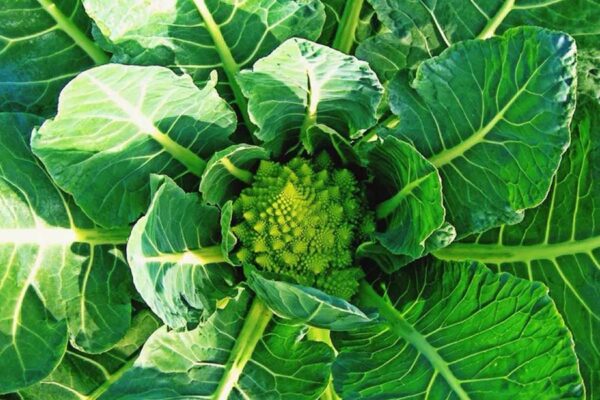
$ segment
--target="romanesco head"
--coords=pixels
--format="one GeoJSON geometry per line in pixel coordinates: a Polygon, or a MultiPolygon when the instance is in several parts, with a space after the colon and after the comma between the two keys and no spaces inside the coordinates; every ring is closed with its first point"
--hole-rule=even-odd
{"type": "Polygon", "coordinates": [[[254,265],[260,269],[287,277],[300,284],[318,288],[332,295],[348,299],[357,291],[359,279],[363,276],[361,269],[354,266],[354,250],[357,243],[365,235],[374,230],[374,223],[370,214],[366,212],[364,199],[355,176],[348,169],[334,169],[328,157],[321,155],[313,163],[298,157],[284,165],[268,161],[262,161],[255,175],[252,186],[244,189],[234,204],[235,215],[239,223],[233,229],[241,244],[237,257],[242,262],[254,265]]]}

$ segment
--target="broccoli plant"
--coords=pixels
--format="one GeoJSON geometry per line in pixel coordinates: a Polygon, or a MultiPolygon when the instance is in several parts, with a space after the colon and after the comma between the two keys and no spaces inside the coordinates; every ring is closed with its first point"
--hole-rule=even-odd
{"type": "Polygon", "coordinates": [[[590,2],[450,1],[433,3],[381,0],[135,0],[15,0],[0,7],[0,395],[13,399],[403,399],[525,399],[592,398],[600,389],[598,250],[600,246],[599,130],[600,86],[597,75],[599,6],[590,2]]]}

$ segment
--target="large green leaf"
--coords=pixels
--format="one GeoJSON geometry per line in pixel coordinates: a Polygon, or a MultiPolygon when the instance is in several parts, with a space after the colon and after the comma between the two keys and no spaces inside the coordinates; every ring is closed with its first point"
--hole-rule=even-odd
{"type": "Polygon", "coordinates": [[[369,201],[377,203],[375,216],[384,225],[374,234],[379,242],[394,255],[405,255],[414,259],[424,254],[427,239],[444,224],[445,211],[442,202],[442,189],[440,177],[435,167],[430,163],[410,145],[393,137],[388,137],[382,142],[375,145],[368,154],[369,163],[368,168],[373,177],[373,183],[369,191],[369,201]]]}
{"type": "Polygon", "coordinates": [[[35,113],[39,115],[49,115],[55,112],[59,92],[68,81],[82,71],[94,65],[108,63],[108,56],[93,43],[87,36],[91,23],[84,11],[80,0],[12,0],[0,2],[0,111],[23,111],[35,113]]]}
{"type": "Polygon", "coordinates": [[[521,399],[546,398],[583,398],[583,387],[570,335],[543,285],[516,278],[508,274],[495,274],[482,265],[465,263],[447,264],[430,262],[426,264],[414,264],[392,278],[382,297],[366,282],[361,289],[359,300],[363,305],[376,307],[385,321],[369,328],[343,334],[336,346],[340,351],[333,368],[335,387],[342,398],[355,399],[389,398],[458,399],[521,399]]]}
{"type": "Polygon", "coordinates": [[[202,84],[209,79],[210,71],[219,70],[221,86],[218,91],[230,99],[233,90],[233,97],[239,104],[245,120],[245,101],[234,78],[240,69],[250,66],[255,60],[268,54],[282,42],[291,37],[304,37],[315,40],[319,35],[325,19],[323,7],[319,0],[288,0],[284,1],[258,0],[239,1],[233,0],[113,0],[109,7],[104,0],[83,0],[87,11],[97,24],[107,40],[106,49],[114,53],[113,60],[120,63],[167,66],[190,74],[196,83],[202,84]]]}
{"type": "Polygon", "coordinates": [[[286,282],[268,279],[257,272],[250,270],[248,274],[248,284],[261,300],[265,302],[274,313],[283,318],[300,321],[309,325],[336,331],[350,330],[373,322],[372,316],[368,316],[355,306],[340,298],[329,295],[317,289],[286,282]]]}
{"type": "Polygon", "coordinates": [[[22,400],[78,400],[86,399],[93,400],[98,398],[118,378],[131,367],[138,354],[139,350],[147,339],[159,326],[158,320],[149,311],[142,311],[133,318],[131,327],[120,341],[108,352],[97,355],[86,354],[73,349],[67,349],[64,358],[54,371],[42,381],[18,392],[19,396],[22,400]]]}
{"type": "Polygon", "coordinates": [[[360,136],[362,131],[374,125],[377,120],[376,111],[382,97],[382,88],[376,76],[365,62],[318,44],[301,39],[291,39],[284,43],[268,56],[256,62],[252,70],[243,71],[238,78],[243,91],[249,100],[249,112],[252,120],[259,128],[255,135],[277,151],[281,151],[283,144],[289,142],[295,143],[298,136],[306,146],[308,142],[308,130],[316,124],[323,124],[341,133],[347,138],[354,138],[360,136]]]}
{"type": "Polygon", "coordinates": [[[600,392],[600,347],[597,342],[600,334],[600,239],[600,99],[589,100],[581,96],[578,114],[580,121],[573,131],[573,141],[555,179],[553,187],[548,198],[542,206],[526,213],[525,219],[521,224],[503,227],[454,245],[436,254],[438,258],[459,260],[469,259],[481,260],[495,269],[510,272],[527,279],[544,282],[550,289],[550,293],[574,335],[577,352],[590,399],[597,397],[600,392]]]}
{"type": "Polygon", "coordinates": [[[147,342],[133,368],[100,398],[108,400],[196,399],[299,399],[317,398],[327,385],[334,351],[326,344],[306,340],[303,327],[272,318],[271,312],[259,300],[251,301],[248,290],[241,290],[236,299],[231,299],[226,308],[214,314],[194,330],[179,332],[160,328],[147,342]]]}
{"type": "Polygon", "coordinates": [[[410,142],[439,170],[442,177],[445,204],[449,222],[455,226],[459,237],[506,223],[513,224],[523,220],[523,209],[535,207],[545,198],[554,174],[569,140],[569,126],[574,108],[575,58],[575,45],[569,36],[539,28],[528,27],[512,29],[500,37],[462,42],[420,65],[415,80],[409,84],[401,75],[390,86],[392,111],[400,117],[401,122],[394,131],[387,132],[410,142]]]}
{"type": "Polygon", "coordinates": [[[0,117],[0,295],[2,302],[0,317],[0,393],[12,391],[36,382],[45,377],[61,361],[69,335],[73,345],[94,352],[105,351],[120,339],[129,326],[131,310],[130,289],[131,281],[120,250],[112,244],[125,243],[128,232],[96,229],[67,196],[56,188],[30,152],[28,144],[31,130],[40,120],[32,115],[2,113],[0,117]]]}
{"type": "Polygon", "coordinates": [[[573,36],[582,47],[597,47],[600,30],[600,3],[596,0],[491,0],[487,1],[473,0],[424,1],[414,0],[368,0],[373,6],[382,22],[398,36],[411,38],[417,47],[426,49],[432,55],[438,53],[445,48],[464,40],[476,38],[489,38],[495,33],[501,33],[512,27],[524,25],[533,25],[566,32],[573,36]]]}
{"type": "Polygon", "coordinates": [[[127,66],[112,64],[86,71],[70,82],[61,94],[58,114],[54,120],[46,121],[42,127],[33,134],[32,145],[35,153],[43,162],[58,185],[74,196],[76,202],[96,222],[106,227],[124,226],[136,220],[149,204],[149,174],[154,173],[177,177],[190,173],[201,177],[208,158],[216,151],[230,144],[228,137],[236,127],[236,117],[226,102],[219,97],[214,87],[216,80],[212,80],[200,91],[188,75],[178,76],[166,68],[127,66]]]}
{"type": "Polygon", "coordinates": [[[219,301],[231,294],[235,280],[232,268],[227,265],[221,243],[220,233],[221,229],[219,210],[214,206],[202,204],[200,197],[197,193],[186,193],[167,177],[153,177],[153,198],[146,215],[136,223],[128,243],[127,252],[136,288],[150,308],[170,327],[181,328],[189,324],[198,323],[202,316],[215,310],[219,301]]]}

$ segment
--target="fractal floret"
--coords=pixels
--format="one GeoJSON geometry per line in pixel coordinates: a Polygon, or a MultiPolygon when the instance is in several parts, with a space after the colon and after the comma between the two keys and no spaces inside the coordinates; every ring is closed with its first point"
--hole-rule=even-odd
{"type": "Polygon", "coordinates": [[[374,230],[374,223],[370,213],[366,211],[365,202],[357,180],[352,172],[346,169],[335,169],[327,155],[322,153],[313,163],[301,158],[295,158],[286,164],[264,161],[260,163],[251,186],[243,190],[234,204],[234,208],[239,224],[232,229],[242,243],[236,257],[243,263],[254,265],[264,271],[286,277],[302,285],[316,287],[332,295],[347,299],[355,293],[364,272],[354,264],[354,249],[359,241],[374,230]]]}

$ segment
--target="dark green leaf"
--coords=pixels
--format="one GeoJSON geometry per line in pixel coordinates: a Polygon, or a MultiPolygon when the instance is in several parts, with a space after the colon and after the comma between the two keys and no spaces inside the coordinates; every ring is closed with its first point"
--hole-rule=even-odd
{"type": "Polygon", "coordinates": [[[579,100],[578,123],[573,131],[572,143],[554,181],[554,185],[547,200],[541,207],[527,212],[525,219],[521,224],[503,227],[454,245],[436,254],[440,258],[457,260],[470,259],[479,260],[498,270],[507,271],[527,279],[544,282],[550,289],[550,293],[575,338],[576,349],[590,398],[600,391],[600,350],[597,343],[600,332],[600,242],[600,151],[600,104],[597,99],[588,99],[581,95],[579,100]]]}
{"type": "Polygon", "coordinates": [[[388,82],[400,71],[414,68],[418,62],[430,57],[430,54],[424,49],[418,47],[418,43],[409,35],[401,38],[389,32],[385,32],[371,37],[362,42],[357,48],[356,53],[357,58],[367,61],[382,82],[388,82]]]}
{"type": "Polygon", "coordinates": [[[170,327],[179,328],[199,322],[202,316],[215,310],[219,301],[232,294],[235,281],[232,268],[225,263],[228,259],[222,254],[221,241],[221,228],[219,211],[216,207],[202,204],[199,194],[193,193],[189,194],[180,189],[170,178],[153,176],[153,198],[146,215],[137,222],[133,230],[127,247],[128,257],[136,288],[153,311],[170,327]]]}
{"type": "Polygon", "coordinates": [[[424,265],[416,264],[395,275],[387,287],[383,298],[366,283],[361,289],[360,300],[364,306],[376,306],[385,321],[369,328],[343,334],[337,344],[339,353],[333,368],[335,388],[342,398],[355,399],[392,398],[527,399],[542,396],[548,398],[583,398],[583,387],[570,335],[543,285],[516,278],[508,274],[494,274],[481,264],[473,263],[444,264],[431,262],[424,265]]]}
{"type": "Polygon", "coordinates": [[[11,0],[0,3],[0,111],[8,111],[31,112],[40,115],[51,115],[55,112],[59,92],[66,83],[80,72],[94,65],[108,62],[109,57],[87,37],[91,23],[84,11],[80,0],[11,0]]]}
{"type": "Polygon", "coordinates": [[[440,177],[435,167],[430,163],[410,145],[393,137],[388,137],[382,142],[374,146],[368,154],[369,163],[368,168],[373,178],[373,184],[369,190],[371,202],[376,204],[376,217],[383,225],[374,235],[383,246],[395,255],[405,255],[414,259],[424,255],[426,241],[444,222],[445,211],[442,202],[442,190],[440,177]]]}
{"type": "Polygon", "coordinates": [[[309,325],[336,331],[350,330],[373,322],[372,316],[368,316],[359,309],[341,298],[331,296],[317,289],[281,281],[266,279],[257,272],[251,271],[248,275],[248,284],[257,295],[262,300],[280,317],[297,321],[301,321],[309,325]]]}
{"type": "Polygon", "coordinates": [[[538,28],[529,27],[510,30],[503,36],[484,41],[478,40],[460,43],[440,55],[421,64],[415,80],[410,84],[399,76],[390,87],[392,109],[400,118],[401,122],[391,134],[410,142],[441,172],[448,222],[455,226],[459,237],[475,232],[479,232],[504,223],[513,224],[522,220],[524,209],[537,206],[545,197],[562,155],[569,141],[569,126],[574,108],[575,58],[575,45],[568,36],[538,28]]]}
{"type": "Polygon", "coordinates": [[[328,382],[333,355],[332,349],[324,343],[308,341],[304,338],[304,328],[272,318],[271,313],[260,303],[250,301],[248,291],[242,289],[236,298],[230,300],[226,308],[214,314],[194,330],[181,332],[169,331],[165,328],[158,330],[146,343],[134,367],[104,394],[101,400],[133,400],[210,398],[219,399],[297,399],[318,398],[328,382]]]}
{"type": "Polygon", "coordinates": [[[70,400],[95,399],[102,394],[113,381],[130,368],[137,355],[138,351],[154,330],[159,327],[158,321],[149,311],[142,311],[133,318],[131,327],[124,336],[110,351],[97,355],[87,354],[68,348],[62,361],[52,373],[42,381],[23,390],[19,391],[19,397],[23,400],[70,400]]]}
{"type": "Polygon", "coordinates": [[[415,0],[369,0],[383,23],[399,37],[410,37],[418,48],[427,49],[431,56],[450,46],[467,39],[480,38],[484,39],[506,31],[510,28],[525,25],[533,25],[566,32],[573,36],[582,47],[597,47],[599,34],[598,23],[600,19],[600,3],[596,0],[499,0],[481,1],[459,0],[433,1],[426,2],[415,0]]]}
{"type": "MultiPolygon", "coordinates": [[[[387,249],[379,243],[375,242],[365,242],[358,247],[357,252],[358,257],[364,259],[369,259],[373,261],[386,273],[392,273],[421,257],[423,255],[414,256],[393,254],[387,249]]],[[[440,228],[432,233],[425,241],[423,254],[428,254],[434,251],[445,247],[454,241],[456,234],[454,227],[448,223],[444,223],[440,228]]]]}

